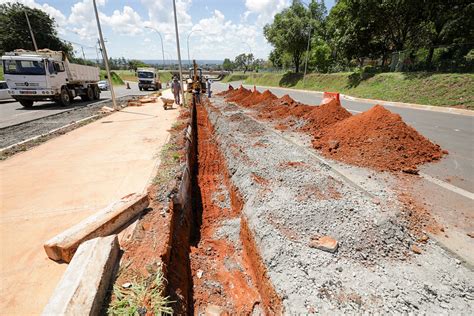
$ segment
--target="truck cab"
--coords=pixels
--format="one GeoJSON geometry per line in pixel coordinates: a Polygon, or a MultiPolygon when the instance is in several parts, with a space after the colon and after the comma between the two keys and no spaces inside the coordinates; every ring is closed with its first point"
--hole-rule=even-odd
{"type": "Polygon", "coordinates": [[[18,101],[25,107],[31,107],[34,101],[54,100],[62,105],[67,106],[75,96],[81,96],[82,99],[87,100],[98,99],[100,96],[100,91],[97,86],[98,76],[98,69],[95,67],[71,64],[65,57],[62,52],[48,51],[41,52],[23,52],[25,51],[7,53],[1,58],[5,78],[11,97],[18,101]]]}
{"type": "Polygon", "coordinates": [[[161,83],[159,79],[159,75],[156,72],[154,68],[138,68],[137,71],[138,83],[139,91],[152,89],[157,90],[161,89],[161,83]]]}

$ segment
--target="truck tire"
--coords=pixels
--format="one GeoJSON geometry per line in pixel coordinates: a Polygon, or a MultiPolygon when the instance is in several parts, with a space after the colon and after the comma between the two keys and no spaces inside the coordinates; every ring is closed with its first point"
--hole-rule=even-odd
{"type": "Polygon", "coordinates": [[[98,86],[96,85],[94,85],[93,88],[94,94],[93,96],[94,100],[99,100],[100,98],[100,94],[101,92],[98,86]]]}
{"type": "Polygon", "coordinates": [[[59,100],[58,100],[60,105],[65,107],[70,105],[71,103],[71,98],[69,92],[67,88],[63,87],[61,90],[60,97],[59,95],[59,100]]]}
{"type": "Polygon", "coordinates": [[[94,92],[91,86],[88,86],[87,90],[86,88],[86,94],[81,96],[81,99],[84,101],[92,101],[94,98],[94,92]]]}
{"type": "Polygon", "coordinates": [[[31,108],[33,105],[33,101],[31,100],[19,100],[19,102],[23,107],[27,108],[31,108]]]}

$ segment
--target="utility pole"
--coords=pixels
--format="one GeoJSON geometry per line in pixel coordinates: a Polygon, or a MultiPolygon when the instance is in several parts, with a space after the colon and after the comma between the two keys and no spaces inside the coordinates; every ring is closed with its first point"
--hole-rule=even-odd
{"type": "Polygon", "coordinates": [[[116,103],[115,95],[109,68],[108,59],[107,53],[103,38],[98,12],[96,4],[96,0],[93,0],[93,4],[97,23],[100,42],[103,54],[104,62],[105,65],[108,78],[109,86],[111,93],[112,100],[113,106],[114,109],[119,110],[119,109],[116,103]]]}
{"type": "Polygon", "coordinates": [[[182,101],[184,106],[186,105],[186,101],[184,95],[184,87],[183,80],[182,67],[180,49],[179,38],[179,34],[177,20],[176,5],[175,0],[173,0],[174,20],[175,24],[175,28],[177,45],[178,60],[179,64],[179,69],[180,79],[181,89],[182,101]]]}
{"type": "Polygon", "coordinates": [[[30,33],[33,43],[35,50],[36,51],[38,51],[38,49],[34,34],[32,30],[30,22],[26,10],[24,12],[26,18],[30,33]]]}
{"type": "Polygon", "coordinates": [[[163,67],[163,71],[165,68],[165,57],[163,41],[161,33],[155,28],[153,27],[148,26],[144,27],[152,30],[153,30],[157,33],[158,33],[159,36],[161,41],[162,51],[163,67]]]}

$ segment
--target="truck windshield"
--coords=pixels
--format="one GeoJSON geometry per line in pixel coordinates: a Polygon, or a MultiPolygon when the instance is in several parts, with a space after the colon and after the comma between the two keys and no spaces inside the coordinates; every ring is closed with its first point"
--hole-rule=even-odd
{"type": "Polygon", "coordinates": [[[153,78],[154,76],[155,75],[151,72],[138,72],[138,78],[153,78]]]}
{"type": "Polygon", "coordinates": [[[45,69],[44,62],[40,61],[30,60],[3,60],[3,69],[5,74],[11,74],[32,75],[45,75],[45,69]]]}

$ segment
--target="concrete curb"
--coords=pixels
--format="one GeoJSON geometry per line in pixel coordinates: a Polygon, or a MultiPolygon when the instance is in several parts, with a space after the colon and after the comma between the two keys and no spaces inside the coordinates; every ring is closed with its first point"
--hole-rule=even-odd
{"type": "Polygon", "coordinates": [[[134,193],[124,197],[120,200],[112,204],[95,214],[85,219],[79,223],[47,241],[44,245],[45,251],[49,258],[56,261],[61,261],[70,262],[81,243],[97,237],[110,235],[118,230],[144,210],[149,204],[149,200],[147,194],[140,194],[134,193]]]}
{"type": "MultiPolygon", "coordinates": [[[[474,111],[470,110],[454,108],[438,106],[416,104],[412,103],[407,103],[391,101],[387,101],[374,99],[370,99],[354,97],[341,93],[342,98],[349,101],[356,101],[377,104],[388,106],[398,107],[403,108],[408,108],[417,110],[421,110],[452,114],[468,116],[474,116],[474,111]]],[[[321,95],[325,92],[311,90],[301,89],[297,89],[281,87],[263,86],[257,85],[257,87],[268,89],[276,88],[279,89],[297,92],[301,92],[317,94],[321,95]]],[[[252,86],[254,85],[248,84],[242,84],[245,86],[252,86]]],[[[230,82],[228,83],[222,83],[225,84],[233,84],[230,82]]]]}
{"type": "Polygon", "coordinates": [[[118,240],[116,235],[106,237],[93,239],[84,243],[78,248],[77,252],[56,288],[48,303],[43,311],[42,315],[99,315],[111,280],[113,276],[118,259],[120,250],[118,240]]]}

